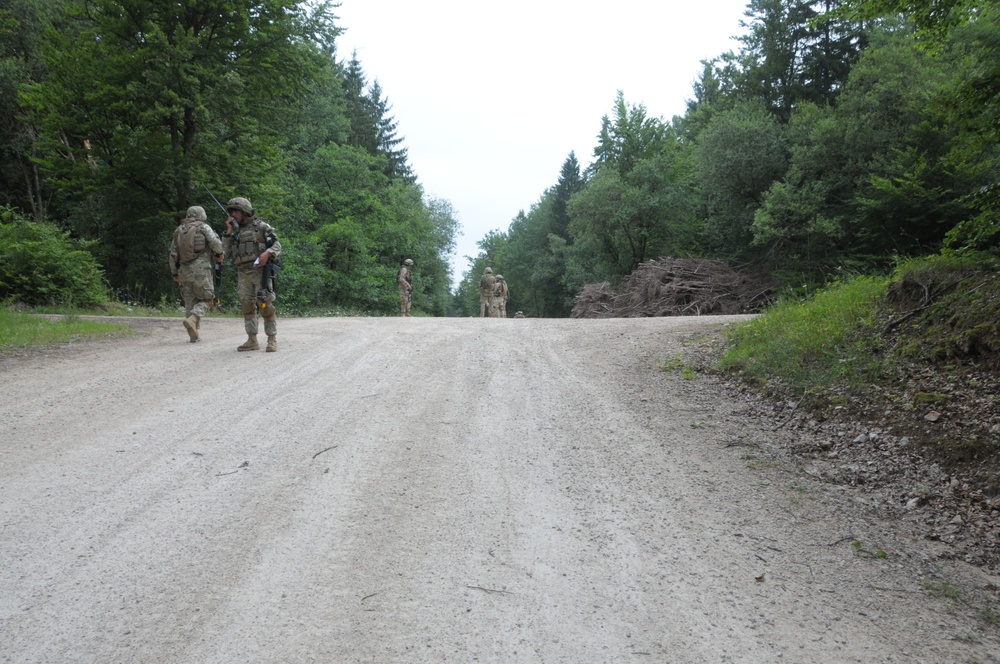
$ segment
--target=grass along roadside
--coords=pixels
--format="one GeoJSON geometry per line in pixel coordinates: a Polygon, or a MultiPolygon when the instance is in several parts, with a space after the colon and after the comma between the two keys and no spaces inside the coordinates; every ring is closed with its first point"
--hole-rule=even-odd
{"type": "MultiPolygon", "coordinates": [[[[750,322],[729,328],[719,363],[729,384],[748,406],[748,416],[772,420],[774,429],[795,432],[774,447],[776,456],[787,454],[826,482],[855,487],[866,499],[885,506],[929,539],[949,545],[947,554],[993,570],[1000,569],[1000,520],[1000,343],[1000,258],[993,256],[946,255],[904,261],[887,279],[860,277],[830,286],[806,301],[781,303],[750,322]]],[[[995,622],[995,606],[989,620],[995,622]]]]}
{"type": "Polygon", "coordinates": [[[7,354],[27,347],[52,345],[89,337],[105,337],[126,334],[131,328],[127,325],[82,320],[74,315],[68,315],[60,319],[53,319],[21,312],[12,311],[8,308],[0,308],[0,354],[7,354]]]}
{"type": "Polygon", "coordinates": [[[842,380],[869,379],[880,373],[880,362],[872,350],[873,336],[868,333],[876,323],[878,304],[885,297],[888,279],[875,277],[858,277],[849,281],[836,283],[818,292],[807,302],[790,301],[779,304],[749,323],[731,328],[728,333],[730,344],[720,361],[720,369],[739,372],[742,378],[759,385],[776,378],[793,391],[827,387],[842,380]]]}
{"type": "Polygon", "coordinates": [[[901,365],[919,364],[927,370],[963,373],[975,368],[996,373],[1000,368],[1000,255],[982,254],[945,254],[904,261],[887,277],[860,276],[832,284],[804,301],[790,300],[776,305],[747,324],[728,329],[728,346],[721,358],[718,368],[739,374],[742,379],[758,385],[776,381],[793,393],[838,386],[842,388],[889,379],[901,365]]]}

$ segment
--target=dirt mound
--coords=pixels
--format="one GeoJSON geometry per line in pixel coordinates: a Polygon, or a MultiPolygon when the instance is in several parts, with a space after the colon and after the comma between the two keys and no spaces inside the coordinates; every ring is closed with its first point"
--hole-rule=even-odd
{"type": "Polygon", "coordinates": [[[1000,328],[996,323],[1000,315],[1000,259],[974,256],[936,258],[914,264],[888,285],[887,302],[892,311],[892,319],[885,324],[886,343],[894,346],[900,355],[919,359],[933,363],[977,365],[994,372],[1000,371],[1000,328]]]}
{"type": "Polygon", "coordinates": [[[641,265],[620,283],[618,295],[607,282],[585,285],[576,298],[571,313],[571,318],[648,317],[698,315],[727,315],[753,313],[762,310],[770,301],[770,295],[776,284],[738,271],[723,261],[689,258],[664,257],[641,265]]]}

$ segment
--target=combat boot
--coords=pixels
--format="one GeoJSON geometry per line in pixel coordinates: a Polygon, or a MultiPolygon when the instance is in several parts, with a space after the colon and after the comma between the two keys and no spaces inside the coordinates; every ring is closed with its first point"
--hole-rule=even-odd
{"type": "Polygon", "coordinates": [[[189,335],[190,341],[193,343],[199,341],[199,337],[198,326],[199,318],[197,315],[193,314],[184,319],[183,324],[189,335]]]}
{"type": "Polygon", "coordinates": [[[241,345],[236,349],[240,352],[259,350],[260,347],[257,340],[257,335],[252,334],[248,336],[248,340],[241,345]]]}
{"type": "Polygon", "coordinates": [[[267,339],[266,352],[276,352],[277,348],[276,335],[269,335],[267,339]]]}

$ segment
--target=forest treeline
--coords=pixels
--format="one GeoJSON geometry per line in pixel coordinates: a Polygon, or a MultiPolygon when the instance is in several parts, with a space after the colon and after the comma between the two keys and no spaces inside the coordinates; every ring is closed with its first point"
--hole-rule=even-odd
{"type": "Polygon", "coordinates": [[[410,166],[386,95],[352,54],[342,58],[336,50],[338,27],[332,2],[288,0],[7,0],[0,5],[0,209],[4,245],[0,271],[0,299],[18,299],[31,304],[60,301],[91,305],[103,287],[115,299],[149,305],[178,298],[166,261],[172,231],[190,204],[204,206],[215,229],[222,230],[225,215],[208,194],[209,190],[224,203],[235,196],[250,197],[260,216],[277,227],[285,254],[278,295],[285,312],[334,306],[360,312],[392,312],[399,307],[394,283],[400,261],[410,257],[420,266],[414,284],[422,311],[444,316],[451,297],[451,257],[459,227],[450,202],[426,196],[410,166]]]}
{"type": "Polygon", "coordinates": [[[486,265],[505,276],[512,292],[508,308],[533,316],[567,316],[582,285],[607,281],[615,285],[642,263],[665,256],[721,259],[778,280],[787,288],[806,292],[840,277],[882,272],[902,258],[946,252],[996,251],[998,244],[998,171],[1000,167],[1000,9],[996,0],[752,0],[747,7],[739,49],[704,62],[683,115],[667,120],[651,116],[643,104],[631,104],[620,91],[597,133],[592,162],[585,167],[570,152],[555,182],[528,211],[519,212],[505,231],[495,230],[483,238],[457,293],[456,310],[469,315],[478,308],[477,279],[486,265]]]}
{"type": "Polygon", "coordinates": [[[224,216],[209,197],[246,196],[278,230],[286,258],[278,286],[284,310],[294,312],[336,307],[356,312],[391,313],[396,309],[395,272],[403,258],[415,259],[415,308],[430,315],[478,314],[477,280],[486,264],[505,276],[511,290],[510,309],[532,316],[568,316],[575,294],[587,283],[616,282],[646,261],[664,256],[718,258],[808,291],[839,276],[882,271],[901,257],[997,247],[1000,116],[1000,11],[995,0],[751,0],[738,49],[702,63],[684,114],[665,121],[619,93],[606,116],[595,120],[595,146],[586,166],[572,152],[534,206],[515,215],[508,229],[486,234],[454,294],[449,261],[460,225],[449,201],[427,197],[411,167],[385,92],[352,54],[338,54],[335,3],[298,0],[4,0],[0,13],[0,300],[92,303],[107,294],[124,301],[151,304],[178,297],[165,262],[172,229],[189,205],[203,205],[218,229],[224,216]]]}

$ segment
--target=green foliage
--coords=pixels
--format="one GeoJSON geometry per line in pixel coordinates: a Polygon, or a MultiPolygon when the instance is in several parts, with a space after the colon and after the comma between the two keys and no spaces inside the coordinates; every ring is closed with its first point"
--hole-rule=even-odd
{"type": "Polygon", "coordinates": [[[746,251],[753,237],[751,228],[755,212],[771,184],[785,173],[787,166],[786,145],[783,128],[759,102],[744,102],[714,116],[698,137],[698,167],[706,211],[705,242],[718,255],[748,259],[746,251]]]}
{"type": "Polygon", "coordinates": [[[948,246],[957,249],[977,250],[997,247],[1000,243],[1000,186],[996,185],[1000,168],[1000,113],[996,101],[1000,96],[1000,8],[995,5],[977,8],[978,19],[956,31],[953,49],[958,54],[964,54],[962,74],[950,79],[950,87],[945,89],[943,102],[949,114],[949,120],[964,130],[961,134],[963,144],[951,156],[952,167],[975,172],[979,177],[978,186],[966,198],[976,214],[958,224],[948,234],[948,246]]]}
{"type": "Polygon", "coordinates": [[[31,305],[71,303],[81,307],[96,307],[108,301],[101,270],[89,251],[92,245],[72,240],[67,233],[51,225],[27,221],[8,208],[1,208],[0,216],[0,300],[31,305]]]}
{"type": "Polygon", "coordinates": [[[727,335],[731,345],[720,360],[720,367],[726,370],[739,370],[745,377],[762,383],[774,377],[794,391],[827,387],[839,380],[869,379],[878,375],[881,368],[870,347],[871,331],[876,322],[877,305],[886,294],[886,278],[857,277],[833,284],[804,301],[784,301],[750,322],[731,328],[727,335]]]}
{"type": "MultiPolygon", "coordinates": [[[[995,321],[1000,317],[1000,259],[994,254],[946,254],[903,261],[888,278],[856,277],[830,286],[802,301],[784,301],[756,319],[728,331],[729,345],[720,362],[721,369],[739,372],[745,378],[758,384],[770,383],[790,393],[816,394],[833,389],[839,390],[893,376],[898,367],[908,366],[914,358],[935,365],[971,364],[995,369],[1000,366],[1000,342],[995,321]]],[[[996,441],[972,438],[942,440],[935,454],[954,462],[985,459],[997,453],[996,441]]],[[[918,392],[912,402],[930,404],[949,398],[945,395],[918,392]]]]}
{"type": "Polygon", "coordinates": [[[365,149],[369,154],[385,157],[385,174],[394,179],[401,179],[411,183],[416,181],[407,163],[407,149],[399,147],[403,140],[396,135],[397,123],[389,114],[391,107],[383,95],[381,87],[377,80],[369,86],[363,69],[354,52],[346,70],[343,80],[345,95],[345,108],[350,124],[349,144],[365,149]]]}
{"type": "MultiPolygon", "coordinates": [[[[648,117],[642,105],[629,106],[619,91],[615,104],[613,120],[604,116],[590,176],[583,187],[569,199],[566,208],[569,220],[568,233],[573,245],[568,251],[564,269],[569,272],[571,262],[591,273],[591,281],[616,279],[629,273],[644,261],[664,255],[685,252],[693,247],[695,218],[692,213],[695,203],[695,175],[689,152],[682,149],[671,127],[658,119],[648,117]]],[[[559,244],[549,244],[553,251],[560,249],[559,244]]]]}
{"type": "Polygon", "coordinates": [[[0,205],[7,205],[30,211],[35,222],[45,220],[48,202],[41,189],[41,173],[33,161],[35,128],[25,121],[18,98],[21,91],[45,75],[45,67],[41,57],[43,35],[47,29],[66,29],[63,20],[66,2],[62,0],[8,0],[0,10],[0,205]]]}
{"type": "Polygon", "coordinates": [[[345,306],[387,313],[398,307],[398,292],[395,285],[396,272],[404,258],[415,260],[413,299],[415,309],[443,316],[449,296],[450,271],[445,258],[453,251],[458,226],[449,202],[435,199],[423,200],[421,189],[403,179],[393,180],[387,173],[387,158],[383,155],[372,155],[360,147],[330,143],[316,150],[303,177],[312,205],[311,217],[301,225],[308,232],[303,240],[310,245],[309,266],[315,288],[321,286],[322,297],[345,306]]]}
{"type": "Polygon", "coordinates": [[[850,0],[835,13],[857,19],[870,19],[905,14],[915,28],[915,43],[934,57],[949,60],[954,68],[948,72],[948,83],[936,100],[948,114],[948,122],[961,130],[961,144],[950,156],[950,166],[977,174],[979,180],[966,189],[960,201],[971,207],[975,214],[957,222],[947,235],[948,246],[958,249],[982,249],[995,246],[1000,238],[1000,187],[996,187],[998,155],[997,147],[1000,137],[1000,112],[995,101],[1000,95],[1000,9],[995,2],[976,0],[850,0]]]}
{"type": "Polygon", "coordinates": [[[705,60],[685,115],[666,123],[618,94],[598,133],[592,163],[583,169],[571,153],[553,185],[504,229],[485,237],[453,297],[448,262],[459,228],[448,202],[426,198],[409,164],[385,91],[367,76],[355,54],[338,63],[334,4],[299,0],[207,0],[179,8],[159,0],[11,0],[0,9],[0,200],[85,240],[116,294],[153,303],[176,292],[163,262],[171,231],[188,204],[203,204],[217,230],[223,221],[201,186],[208,183],[219,197],[248,196],[276,228],[287,250],[280,296],[293,312],[338,307],[388,314],[396,310],[395,272],[403,258],[415,259],[414,308],[426,314],[478,314],[477,279],[487,264],[506,276],[511,289],[509,308],[535,316],[568,316],[576,291],[586,283],[617,280],[645,261],[669,254],[740,260],[790,283],[813,287],[839,275],[884,270],[898,257],[988,249],[1000,243],[1000,127],[995,100],[1000,97],[1000,12],[994,3],[976,1],[836,0],[751,0],[739,50],[705,60]]]}
{"type": "Polygon", "coordinates": [[[952,29],[979,15],[991,3],[980,0],[848,0],[843,7],[839,8],[836,13],[860,19],[872,19],[899,14],[905,14],[915,23],[922,38],[937,42],[946,39],[952,29]]]}
{"type": "MultiPolygon", "coordinates": [[[[564,162],[556,186],[548,190],[528,213],[521,212],[513,219],[503,242],[493,251],[491,267],[504,276],[510,290],[509,312],[521,311],[532,317],[567,316],[571,308],[573,291],[565,285],[564,278],[572,251],[572,238],[569,234],[570,219],[568,209],[571,198],[585,186],[574,152],[564,162]]],[[[478,314],[478,293],[469,298],[469,304],[478,314]]],[[[476,291],[471,282],[463,293],[476,291]]],[[[471,273],[477,279],[482,270],[476,269],[471,273]]]]}
{"type": "Polygon", "coordinates": [[[970,215],[960,192],[972,189],[976,177],[970,168],[956,168],[951,155],[958,145],[956,133],[933,102],[951,70],[949,63],[931,59],[914,47],[903,35],[882,35],[877,46],[867,50],[853,70],[835,108],[802,107],[791,120],[787,134],[791,144],[791,164],[786,176],[769,188],[754,218],[754,242],[780,257],[785,273],[812,274],[811,280],[824,280],[841,268],[863,271],[885,268],[894,255],[916,255],[938,251],[948,230],[970,215]]]}
{"type": "Polygon", "coordinates": [[[264,203],[279,174],[282,161],[276,138],[285,121],[288,99],[299,97],[322,63],[321,53],[304,36],[332,40],[337,32],[330,22],[328,2],[306,6],[284,0],[207,0],[180,12],[152,0],[129,3],[125,12],[118,0],[93,0],[85,4],[71,3],[79,31],[47,32],[41,51],[47,75],[23,89],[21,100],[27,119],[40,131],[35,147],[61,222],[82,237],[100,240],[99,257],[116,289],[138,287],[154,295],[170,287],[168,274],[150,267],[159,264],[175,220],[191,204],[206,199],[200,183],[227,181],[233,186],[216,190],[222,197],[237,192],[264,203]]]}
{"type": "MultiPolygon", "coordinates": [[[[179,8],[156,0],[53,0],[14,0],[0,10],[0,112],[4,148],[0,148],[0,202],[6,200],[85,239],[118,297],[146,304],[177,295],[164,260],[175,223],[191,203],[204,206],[218,231],[224,218],[202,187],[207,184],[218,198],[249,197],[266,220],[277,228],[287,258],[278,282],[283,306],[292,311],[341,306],[376,312],[395,309],[395,272],[402,258],[412,257],[419,266],[415,307],[443,314],[450,295],[448,258],[459,228],[446,202],[426,200],[407,164],[387,100],[377,82],[368,87],[356,57],[347,72],[335,59],[337,34],[331,3],[296,0],[207,0],[179,8]]],[[[223,290],[223,302],[231,304],[231,289],[223,290]]]]}
{"type": "Polygon", "coordinates": [[[830,13],[841,4],[838,0],[829,0],[819,3],[814,0],[750,0],[745,14],[753,20],[742,24],[748,30],[740,39],[744,46],[739,56],[739,69],[735,76],[737,89],[743,98],[759,100],[782,123],[788,122],[795,108],[805,103],[834,104],[850,70],[867,40],[859,22],[830,13]],[[823,16],[814,8],[818,5],[822,6],[823,16]]]}
{"type": "Polygon", "coordinates": [[[686,365],[681,356],[680,351],[666,358],[657,360],[658,367],[661,371],[668,372],[679,371],[685,368],[686,365]]]}
{"type": "MultiPolygon", "coordinates": [[[[1000,98],[1000,12],[994,4],[978,2],[915,3],[886,0],[863,1],[755,0],[749,3],[741,50],[705,61],[685,114],[668,124],[648,116],[644,107],[628,105],[620,92],[610,115],[604,117],[585,180],[566,205],[566,233],[548,231],[556,207],[548,190],[532,210],[515,218],[489,262],[517,274],[532,303],[543,302],[542,311],[560,311],[549,304],[557,292],[566,303],[583,284],[618,281],[640,262],[663,255],[691,255],[750,263],[780,280],[809,290],[846,274],[886,271],[897,258],[937,253],[944,245],[960,252],[993,247],[1000,241],[1000,156],[996,98],[1000,98]],[[897,16],[882,16],[889,7],[915,12],[916,27],[897,16]],[[934,40],[936,49],[920,48],[934,40]]],[[[478,273],[485,255],[473,258],[478,273]]]]}
{"type": "Polygon", "coordinates": [[[690,161],[674,142],[665,139],[657,148],[647,150],[646,157],[636,160],[629,171],[607,166],[601,167],[585,188],[571,199],[568,208],[571,218],[569,229],[574,240],[588,234],[597,239],[603,250],[600,256],[604,274],[609,277],[626,275],[646,261],[665,255],[676,255],[685,253],[694,247],[694,176],[690,161]]]}
{"type": "Polygon", "coordinates": [[[882,549],[876,549],[874,552],[864,548],[861,542],[857,540],[851,541],[852,552],[856,555],[872,558],[883,559],[887,559],[889,556],[887,552],[882,549]]]}
{"type": "Polygon", "coordinates": [[[594,150],[595,165],[597,169],[609,166],[620,173],[627,173],[635,168],[639,160],[646,157],[650,149],[657,149],[665,137],[666,128],[662,121],[648,117],[646,109],[642,104],[630,105],[625,101],[623,92],[619,90],[615,100],[613,118],[603,116],[597,145],[594,150]]]}

